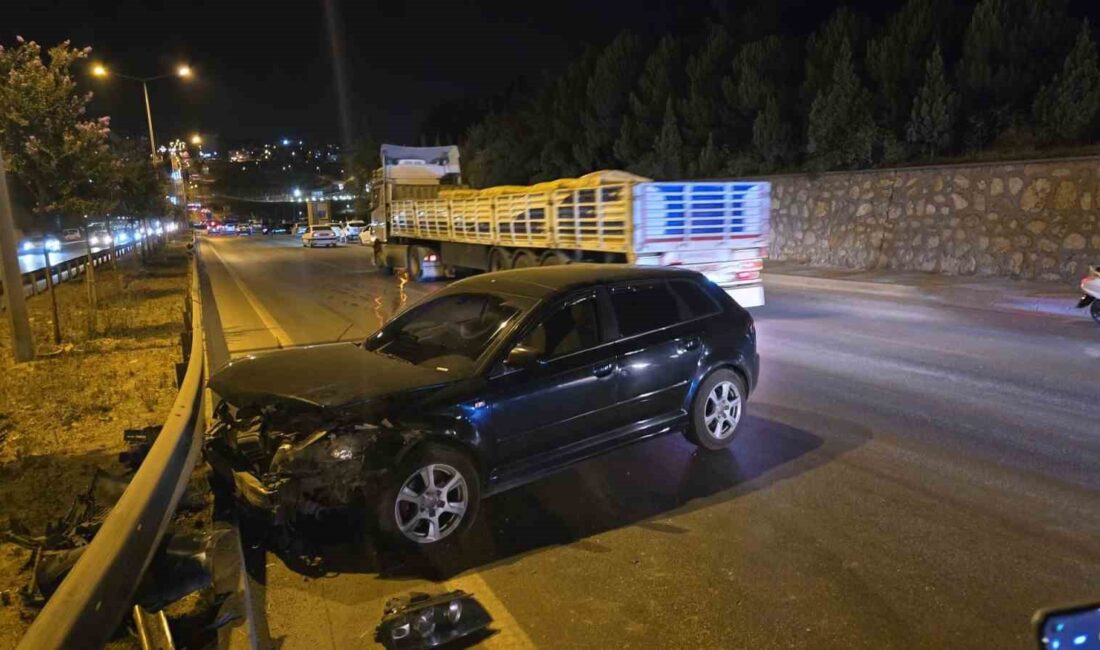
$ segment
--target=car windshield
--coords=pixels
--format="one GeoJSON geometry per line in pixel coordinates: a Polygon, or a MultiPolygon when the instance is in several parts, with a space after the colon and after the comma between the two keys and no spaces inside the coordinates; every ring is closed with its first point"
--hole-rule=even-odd
{"type": "Polygon", "coordinates": [[[319,232],[330,232],[332,231],[331,227],[325,226],[317,226],[312,228],[312,231],[316,233],[319,232]]]}
{"type": "Polygon", "coordinates": [[[481,293],[464,293],[440,297],[414,307],[390,322],[365,342],[363,347],[419,365],[450,370],[469,371],[509,325],[532,306],[533,302],[520,297],[481,293]]]}

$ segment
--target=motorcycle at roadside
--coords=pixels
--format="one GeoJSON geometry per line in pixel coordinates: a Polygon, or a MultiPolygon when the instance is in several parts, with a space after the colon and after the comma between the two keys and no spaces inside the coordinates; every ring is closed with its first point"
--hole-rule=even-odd
{"type": "Polygon", "coordinates": [[[1100,325],[1100,271],[1094,266],[1090,266],[1088,275],[1083,278],[1080,285],[1083,295],[1077,305],[1078,309],[1088,307],[1092,318],[1100,325]]]}

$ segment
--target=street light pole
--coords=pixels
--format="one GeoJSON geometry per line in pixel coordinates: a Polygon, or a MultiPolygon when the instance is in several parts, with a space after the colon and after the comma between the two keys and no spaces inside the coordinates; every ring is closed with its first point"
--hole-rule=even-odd
{"type": "Polygon", "coordinates": [[[30,327],[17,255],[17,245],[14,234],[14,226],[2,152],[0,150],[0,260],[2,264],[4,293],[12,329],[13,355],[16,362],[24,362],[33,360],[35,356],[34,342],[30,327]]]}
{"type": "Polygon", "coordinates": [[[151,157],[155,159],[157,156],[151,112],[150,103],[146,80],[142,80],[142,82],[147,119],[150,143],[151,151],[151,157]]]}
{"type": "Polygon", "coordinates": [[[102,64],[95,64],[92,68],[92,76],[103,78],[113,75],[123,79],[142,83],[147,119],[151,152],[151,156],[154,160],[157,155],[149,95],[147,86],[149,82],[167,78],[174,76],[184,79],[190,79],[194,75],[189,65],[180,65],[174,74],[167,74],[150,77],[138,77],[117,73],[112,73],[102,64]]]}

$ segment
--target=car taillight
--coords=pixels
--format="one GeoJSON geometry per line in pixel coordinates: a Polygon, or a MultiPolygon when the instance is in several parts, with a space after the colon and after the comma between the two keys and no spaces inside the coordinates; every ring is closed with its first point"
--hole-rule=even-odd
{"type": "Polygon", "coordinates": [[[735,276],[737,281],[755,280],[760,277],[760,271],[740,271],[735,276]]]}

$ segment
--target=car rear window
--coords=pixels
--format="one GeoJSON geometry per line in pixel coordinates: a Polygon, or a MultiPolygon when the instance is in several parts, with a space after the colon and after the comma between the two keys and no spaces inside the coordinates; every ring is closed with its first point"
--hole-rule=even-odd
{"type": "Polygon", "coordinates": [[[718,312],[720,308],[713,298],[704,291],[697,283],[685,280],[681,281],[677,280],[670,283],[672,290],[681,300],[686,310],[686,318],[691,319],[706,316],[718,312]]]}
{"type": "Polygon", "coordinates": [[[618,324],[620,336],[631,336],[673,325],[679,321],[679,307],[675,297],[664,282],[650,284],[621,286],[612,288],[611,300],[618,324]]]}

